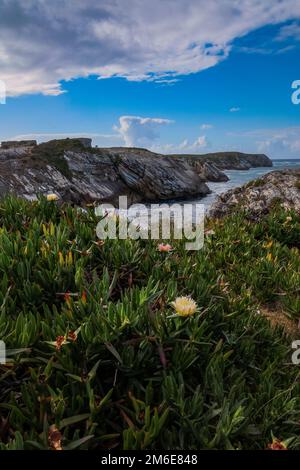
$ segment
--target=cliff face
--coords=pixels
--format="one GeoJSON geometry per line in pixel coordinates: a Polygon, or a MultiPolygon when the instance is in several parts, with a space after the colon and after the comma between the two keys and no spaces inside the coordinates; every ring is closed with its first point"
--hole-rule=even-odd
{"type": "Polygon", "coordinates": [[[272,167],[272,160],[264,154],[248,154],[237,152],[220,152],[216,153],[212,153],[200,155],[182,155],[181,157],[185,158],[194,165],[204,162],[208,164],[212,164],[220,170],[247,170],[253,167],[272,167]]]}
{"type": "Polygon", "coordinates": [[[221,195],[217,198],[210,211],[211,216],[217,218],[222,217],[239,209],[244,209],[251,219],[257,219],[268,212],[277,204],[286,209],[294,209],[300,213],[300,169],[298,170],[290,170],[276,171],[266,174],[262,178],[252,181],[241,187],[233,189],[221,195]]]}
{"type": "Polygon", "coordinates": [[[244,167],[246,163],[251,166],[268,164],[267,157],[230,155],[224,154],[209,156],[189,156],[185,157],[181,155],[167,156],[154,153],[144,149],[130,148],[90,148],[81,140],[68,139],[60,141],[52,141],[28,148],[21,146],[4,148],[0,148],[0,196],[10,192],[29,199],[34,199],[40,194],[55,193],[65,200],[79,205],[91,202],[108,202],[117,203],[119,195],[127,195],[130,203],[142,201],[150,201],[191,198],[204,196],[210,192],[205,181],[227,181],[227,177],[220,168],[244,167]]]}
{"type": "Polygon", "coordinates": [[[206,195],[210,191],[203,180],[186,161],[174,159],[149,152],[129,152],[125,149],[86,149],[80,143],[71,141],[66,142],[54,141],[40,145],[29,151],[23,148],[0,150],[0,195],[11,192],[28,199],[34,199],[39,194],[55,193],[61,196],[64,200],[78,204],[82,204],[96,201],[117,203],[119,195],[127,195],[130,203],[144,200],[153,201],[206,195]]]}

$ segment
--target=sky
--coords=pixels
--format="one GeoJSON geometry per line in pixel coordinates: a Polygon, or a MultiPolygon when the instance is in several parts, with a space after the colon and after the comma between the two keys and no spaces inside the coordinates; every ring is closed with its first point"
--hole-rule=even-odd
{"type": "Polygon", "coordinates": [[[100,146],[130,146],[145,147],[160,153],[205,153],[217,151],[237,151],[265,153],[273,158],[300,158],[300,73],[300,0],[294,0],[153,0],[51,0],[0,0],[0,140],[36,138],[39,142],[57,138],[83,136],[92,137],[94,144],[100,146]]]}

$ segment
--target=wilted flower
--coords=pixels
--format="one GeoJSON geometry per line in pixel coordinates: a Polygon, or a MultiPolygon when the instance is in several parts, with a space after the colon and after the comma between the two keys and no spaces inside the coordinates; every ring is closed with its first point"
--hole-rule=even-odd
{"type": "Polygon", "coordinates": [[[67,253],[65,258],[65,262],[67,266],[71,266],[73,263],[73,256],[72,251],[68,251],[68,253],[67,253]]]}
{"type": "Polygon", "coordinates": [[[273,243],[273,241],[271,240],[263,246],[266,248],[269,249],[272,247],[273,243]]]}
{"type": "Polygon", "coordinates": [[[285,222],[286,223],[288,223],[292,221],[294,219],[290,216],[287,216],[285,222]]]}
{"type": "Polygon", "coordinates": [[[75,342],[77,339],[77,334],[75,332],[71,331],[68,333],[68,339],[71,341],[75,342]]]}
{"type": "Polygon", "coordinates": [[[170,244],[166,244],[162,243],[158,245],[158,250],[161,252],[169,252],[173,249],[171,245],[170,244]]]}
{"type": "Polygon", "coordinates": [[[63,266],[64,264],[64,257],[61,251],[59,251],[58,254],[59,258],[59,262],[60,266],[63,266]]]}
{"type": "Polygon", "coordinates": [[[47,201],[57,201],[59,198],[59,196],[53,193],[49,194],[47,196],[47,201]]]}
{"type": "Polygon", "coordinates": [[[57,336],[55,343],[55,346],[58,351],[60,350],[63,344],[64,344],[66,340],[65,336],[59,335],[61,336],[57,336]]]}
{"type": "Polygon", "coordinates": [[[226,282],[223,278],[220,278],[218,282],[219,286],[224,293],[227,293],[229,289],[230,284],[228,283],[230,282],[226,282]]]}
{"type": "Polygon", "coordinates": [[[181,297],[177,297],[174,302],[171,303],[177,314],[184,317],[194,315],[197,310],[197,305],[195,301],[190,297],[183,296],[181,297]]]}
{"type": "Polygon", "coordinates": [[[215,231],[212,229],[207,230],[205,232],[205,236],[211,236],[215,234],[215,231]]]}
{"type": "Polygon", "coordinates": [[[71,294],[68,292],[67,291],[64,295],[64,299],[68,306],[69,307],[70,307],[71,301],[71,294]]]}
{"type": "Polygon", "coordinates": [[[287,447],[285,443],[274,437],[272,443],[268,445],[268,449],[273,450],[287,450],[287,447]]]}
{"type": "Polygon", "coordinates": [[[49,445],[52,449],[53,450],[60,451],[58,450],[63,450],[61,446],[61,442],[62,436],[60,432],[55,425],[51,425],[53,426],[50,426],[48,434],[48,441],[49,445]]]}
{"type": "Polygon", "coordinates": [[[81,300],[84,305],[87,303],[87,296],[86,291],[83,291],[81,296],[81,300]]]}

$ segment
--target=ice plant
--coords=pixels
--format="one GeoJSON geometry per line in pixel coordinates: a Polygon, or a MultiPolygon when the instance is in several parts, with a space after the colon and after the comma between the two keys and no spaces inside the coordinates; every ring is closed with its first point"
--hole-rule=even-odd
{"type": "Polygon", "coordinates": [[[62,346],[65,342],[66,340],[65,336],[59,335],[61,336],[57,336],[55,343],[55,348],[56,346],[57,351],[61,351],[60,350],[62,346]]]}
{"type": "Polygon", "coordinates": [[[58,195],[57,195],[53,193],[49,194],[47,196],[47,201],[57,201],[59,199],[58,195]]]}
{"type": "Polygon", "coordinates": [[[62,437],[61,433],[54,424],[53,426],[50,426],[48,436],[48,443],[52,450],[54,450],[58,451],[63,450],[61,445],[61,441],[62,437]]]}
{"type": "Polygon", "coordinates": [[[86,291],[83,291],[81,296],[81,300],[84,305],[87,303],[87,296],[86,291]]]}
{"type": "Polygon", "coordinates": [[[273,242],[271,239],[269,242],[264,245],[264,246],[266,249],[270,249],[272,247],[273,243],[273,242]]]}
{"type": "Polygon", "coordinates": [[[285,443],[274,437],[272,443],[268,445],[268,449],[273,450],[287,450],[287,447],[285,443]]]}
{"type": "Polygon", "coordinates": [[[289,224],[287,223],[292,222],[293,218],[291,216],[287,216],[285,222],[285,224],[289,224]]]}
{"type": "Polygon", "coordinates": [[[71,341],[75,342],[77,340],[77,336],[76,332],[70,331],[68,334],[68,339],[71,341]]]}
{"type": "Polygon", "coordinates": [[[194,314],[197,310],[197,305],[195,301],[190,297],[184,296],[180,297],[177,297],[174,302],[171,303],[177,315],[185,317],[190,316],[194,314]]]}
{"type": "Polygon", "coordinates": [[[59,262],[60,266],[63,266],[64,264],[64,257],[61,251],[60,250],[58,254],[59,258],[59,262]]]}
{"type": "Polygon", "coordinates": [[[172,247],[170,244],[166,244],[162,243],[158,245],[158,251],[163,252],[168,252],[172,251],[173,248],[172,247]]]}
{"type": "Polygon", "coordinates": [[[64,299],[66,303],[68,306],[69,308],[71,304],[71,294],[68,292],[67,291],[64,295],[64,299]]]}
{"type": "Polygon", "coordinates": [[[66,258],[66,263],[69,267],[70,266],[73,264],[73,258],[72,251],[68,251],[66,258]]]}

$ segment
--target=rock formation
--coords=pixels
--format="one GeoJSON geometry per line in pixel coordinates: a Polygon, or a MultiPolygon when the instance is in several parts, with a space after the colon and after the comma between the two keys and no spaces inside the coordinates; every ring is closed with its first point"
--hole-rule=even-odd
{"type": "MultiPolygon", "coordinates": [[[[229,169],[233,166],[232,160],[236,166],[238,158],[242,159],[241,166],[250,161],[248,156],[226,156],[189,156],[185,157],[181,155],[168,156],[154,153],[144,149],[132,148],[92,148],[90,138],[55,140],[38,145],[9,145],[0,148],[0,196],[10,192],[29,199],[35,199],[39,194],[56,193],[64,200],[78,204],[94,202],[108,202],[117,203],[119,195],[127,195],[130,203],[142,201],[153,201],[199,197],[206,196],[210,191],[205,181],[227,181],[227,177],[219,168],[227,163],[229,169]]],[[[255,166],[268,162],[264,156],[252,156],[251,164],[255,166]]]]}
{"type": "Polygon", "coordinates": [[[210,216],[217,218],[222,217],[239,209],[244,210],[250,218],[256,219],[267,213],[277,204],[286,209],[293,209],[300,212],[300,169],[296,170],[284,170],[271,172],[256,180],[250,182],[243,186],[231,190],[218,196],[211,208],[210,212],[210,216]]]}
{"type": "Polygon", "coordinates": [[[173,156],[185,158],[195,166],[199,161],[201,163],[206,162],[210,164],[214,164],[219,170],[247,170],[253,167],[272,167],[272,160],[264,154],[249,154],[238,152],[219,152],[215,153],[211,153],[200,155],[175,155],[173,156]]]}
{"type": "Polygon", "coordinates": [[[0,195],[7,193],[13,193],[28,199],[35,199],[39,194],[56,193],[64,200],[77,204],[81,204],[93,202],[108,202],[117,203],[119,195],[127,195],[130,203],[145,200],[152,201],[192,197],[200,197],[209,193],[209,189],[203,180],[185,160],[179,160],[145,151],[141,154],[137,152],[128,152],[126,148],[122,149],[88,149],[78,140],[69,139],[64,141],[51,141],[29,150],[22,148],[0,150],[0,195]]]}

